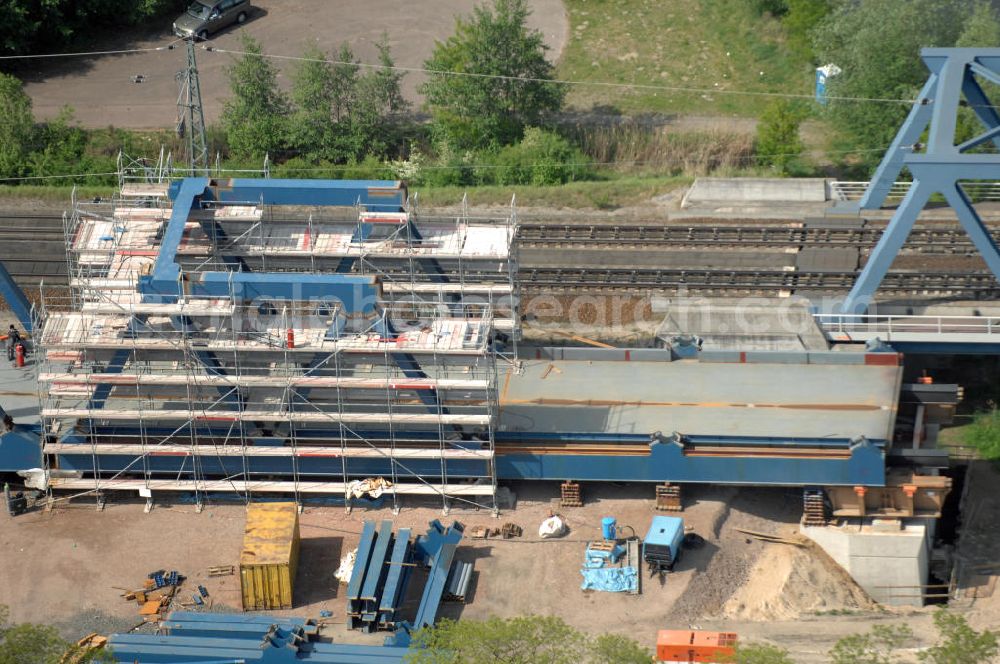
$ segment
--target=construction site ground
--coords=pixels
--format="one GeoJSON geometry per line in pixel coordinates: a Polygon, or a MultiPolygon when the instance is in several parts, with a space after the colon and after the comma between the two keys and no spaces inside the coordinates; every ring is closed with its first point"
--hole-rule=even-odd
{"type": "MultiPolygon", "coordinates": [[[[762,542],[736,529],[793,536],[801,510],[801,494],[795,489],[686,487],[684,519],[689,530],[706,538],[703,548],[687,551],[663,585],[643,571],[641,596],[580,591],[580,569],[587,541],[599,539],[601,517],[614,515],[627,533],[630,526],[641,538],[654,515],[652,486],[584,485],[584,507],[559,508],[557,483],[516,484],[517,506],[495,519],[489,512],[454,507],[446,518],[439,503],[409,501],[395,517],[387,504],[379,509],[307,507],[300,516],[302,546],[292,614],[317,617],[322,609],[334,613],[323,633],[338,641],[380,643],[383,636],[349,632],[343,625],[346,597],[333,575],[343,554],[356,546],[364,519],[393,519],[397,525],[422,533],[431,519],[457,519],[468,528],[478,525],[494,528],[509,521],[524,527],[524,537],[513,539],[463,540],[458,556],[475,560],[476,573],[465,605],[445,604],[442,616],[475,619],[533,614],[554,614],[587,633],[615,632],[625,634],[652,648],[658,629],[691,627],[737,631],[744,639],[772,641],[792,650],[796,662],[820,662],[838,637],[867,630],[874,620],[908,622],[918,636],[916,647],[932,639],[931,608],[886,611],[871,604],[842,571],[814,549],[762,542]],[[541,540],[536,532],[541,521],[554,512],[564,516],[570,531],[560,539],[541,540]]],[[[99,513],[91,496],[56,505],[54,510],[1,518],[4,536],[0,541],[0,604],[9,605],[13,620],[53,624],[69,639],[86,633],[124,631],[141,622],[135,603],[122,599],[123,589],[139,587],[149,571],[174,568],[189,578],[178,601],[188,601],[199,583],[209,589],[211,610],[239,610],[238,576],[208,577],[208,568],[237,562],[245,523],[242,504],[208,504],[200,514],[191,503],[158,504],[146,515],[143,502],[114,499],[99,513]]],[[[995,597],[963,602],[973,625],[996,625],[1000,607],[995,597]]],[[[995,499],[984,500],[996,473],[987,467],[970,489],[970,500],[984,494],[979,518],[986,518],[999,508],[995,499]]],[[[976,558],[998,558],[995,551],[977,551],[976,558]]],[[[976,547],[989,546],[977,537],[976,547]]]]}

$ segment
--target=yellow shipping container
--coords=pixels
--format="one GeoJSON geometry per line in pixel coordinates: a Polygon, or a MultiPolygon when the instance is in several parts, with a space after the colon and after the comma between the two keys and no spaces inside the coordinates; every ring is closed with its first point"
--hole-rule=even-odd
{"type": "Polygon", "coordinates": [[[248,507],[244,540],[240,558],[240,573],[243,610],[268,610],[293,608],[292,594],[299,554],[299,530],[297,505],[293,502],[252,504],[248,507]]]}

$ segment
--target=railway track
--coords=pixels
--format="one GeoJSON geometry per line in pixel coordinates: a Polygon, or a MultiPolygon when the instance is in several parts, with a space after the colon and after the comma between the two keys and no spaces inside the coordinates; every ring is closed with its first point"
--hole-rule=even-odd
{"type": "MultiPolygon", "coordinates": [[[[526,248],[647,249],[692,246],[721,248],[734,247],[763,247],[776,248],[799,247],[844,247],[865,249],[873,247],[881,237],[883,229],[875,227],[851,228],[768,226],[731,226],[709,225],[676,226],[650,225],[578,225],[522,224],[518,228],[518,246],[526,248]]],[[[960,253],[971,250],[973,245],[963,230],[947,228],[917,228],[909,235],[905,247],[938,253],[960,253]]],[[[993,229],[994,238],[1000,242],[1000,229],[993,229]]]]}
{"type": "MultiPolygon", "coordinates": [[[[594,290],[669,290],[685,288],[691,291],[736,292],[820,291],[841,292],[851,289],[857,277],[856,272],[809,272],[765,270],[623,269],[527,268],[518,273],[523,288],[551,291],[594,290]]],[[[896,272],[887,274],[880,287],[881,292],[903,294],[1000,294],[1000,284],[992,274],[987,272],[896,272]]]]}

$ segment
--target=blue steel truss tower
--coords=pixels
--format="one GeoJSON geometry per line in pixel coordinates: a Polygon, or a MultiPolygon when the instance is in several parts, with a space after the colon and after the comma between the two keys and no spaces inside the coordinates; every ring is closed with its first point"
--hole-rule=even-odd
{"type": "Polygon", "coordinates": [[[1000,117],[980,84],[980,80],[1000,86],[1000,48],[926,48],[920,54],[931,74],[885,156],[859,204],[860,209],[878,209],[884,202],[894,181],[904,167],[910,171],[913,182],[842,306],[845,313],[862,313],[871,301],[874,294],[931,196],[938,192],[955,211],[959,221],[995,276],[1000,280],[1000,252],[961,185],[962,181],[1000,179],[1000,153],[969,153],[974,148],[989,143],[1000,149],[1000,117]],[[962,104],[971,107],[985,131],[968,140],[956,145],[957,111],[962,104]],[[920,142],[926,131],[926,144],[920,142]]]}

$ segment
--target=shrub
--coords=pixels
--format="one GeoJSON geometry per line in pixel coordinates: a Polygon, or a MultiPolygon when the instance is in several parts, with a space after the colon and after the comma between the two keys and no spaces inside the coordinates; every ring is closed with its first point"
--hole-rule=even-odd
{"type": "Polygon", "coordinates": [[[496,160],[496,183],[504,185],[518,184],[543,185],[561,184],[573,180],[586,179],[589,175],[585,165],[586,157],[565,139],[557,134],[537,128],[530,128],[525,131],[524,138],[517,144],[503,148],[498,152],[496,160]]]}
{"type": "Polygon", "coordinates": [[[791,164],[801,156],[803,144],[799,136],[799,129],[805,114],[798,103],[783,99],[774,102],[768,106],[760,120],[757,129],[756,151],[762,165],[768,165],[783,174],[788,174],[791,164]]]}

